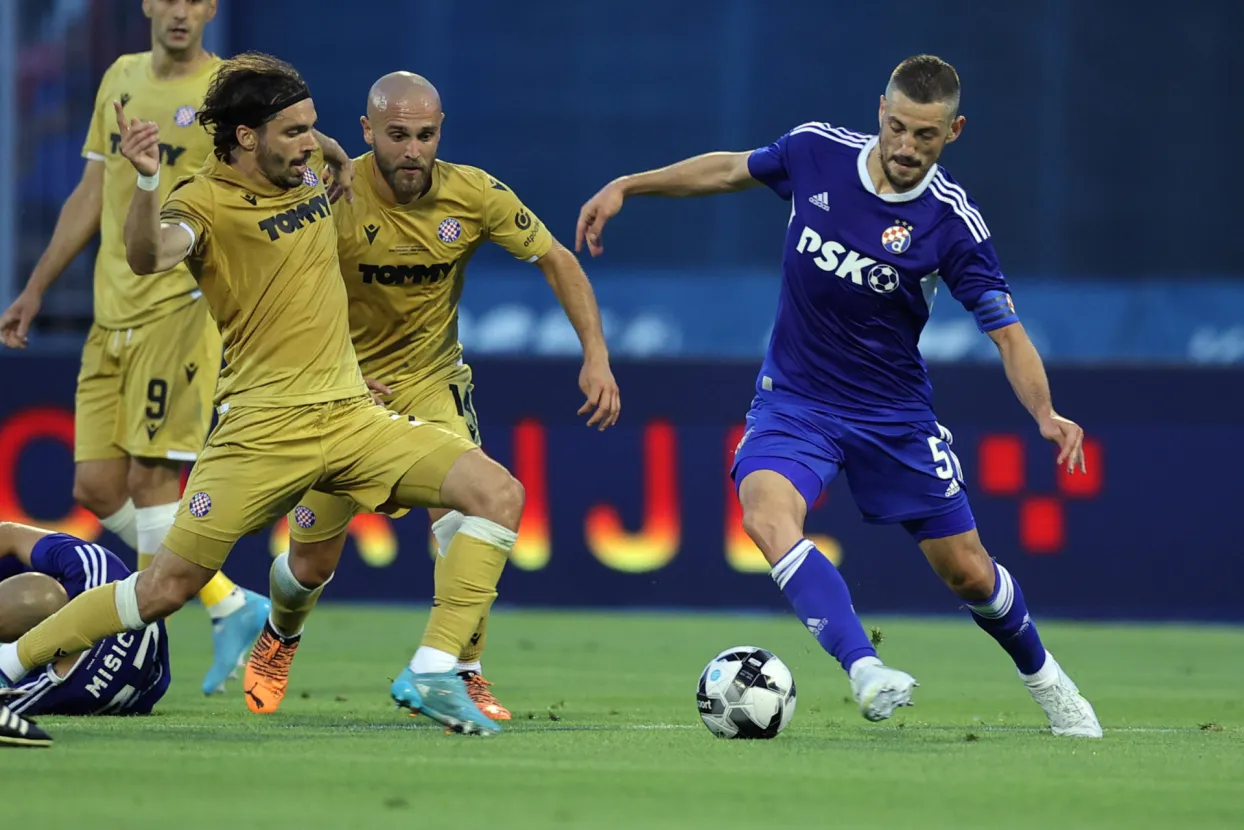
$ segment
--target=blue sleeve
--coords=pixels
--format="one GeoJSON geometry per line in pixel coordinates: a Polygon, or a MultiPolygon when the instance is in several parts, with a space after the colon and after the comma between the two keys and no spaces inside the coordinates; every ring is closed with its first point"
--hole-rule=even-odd
{"type": "Polygon", "coordinates": [[[951,293],[974,316],[980,332],[990,332],[1018,322],[1009,286],[1000,268],[992,242],[987,238],[977,242],[971,235],[965,235],[952,246],[940,269],[940,274],[951,293]]]}
{"type": "Polygon", "coordinates": [[[50,534],[37,542],[32,552],[31,561],[33,570],[51,576],[61,582],[70,598],[85,591],[107,583],[124,579],[130,575],[130,570],[111,552],[99,545],[90,543],[66,534],[50,534]]]}
{"type": "Polygon", "coordinates": [[[787,133],[771,144],[753,151],[748,158],[748,171],[753,178],[769,187],[784,200],[790,200],[792,195],[792,178],[789,167],[788,146],[790,133],[787,133]]]}

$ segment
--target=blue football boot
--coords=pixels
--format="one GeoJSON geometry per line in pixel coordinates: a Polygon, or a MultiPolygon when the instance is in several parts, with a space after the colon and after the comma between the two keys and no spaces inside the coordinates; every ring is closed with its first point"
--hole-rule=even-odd
{"type": "Polygon", "coordinates": [[[493,735],[502,731],[498,725],[482,713],[470,697],[465,683],[460,675],[454,672],[414,674],[407,666],[392,684],[390,691],[392,699],[401,707],[426,716],[444,725],[448,730],[464,734],[493,735]]]}
{"type": "Polygon", "coordinates": [[[214,661],[203,681],[202,691],[207,696],[224,690],[226,680],[234,676],[262,630],[271,610],[270,599],[243,588],[246,602],[242,607],[228,615],[212,621],[212,634],[214,661]]]}

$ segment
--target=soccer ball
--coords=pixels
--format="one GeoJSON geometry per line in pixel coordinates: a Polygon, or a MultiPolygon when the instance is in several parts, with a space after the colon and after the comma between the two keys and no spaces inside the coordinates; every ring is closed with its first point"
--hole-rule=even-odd
{"type": "Polygon", "coordinates": [[[868,273],[868,283],[873,290],[879,293],[890,293],[898,287],[899,281],[899,276],[896,270],[890,265],[882,263],[874,266],[868,273]]]}
{"type": "Polygon", "coordinates": [[[791,721],[796,707],[796,691],[792,674],[785,664],[771,652],[756,647],[741,646],[728,649],[716,656],[705,668],[700,676],[697,694],[697,705],[703,722],[712,734],[721,738],[754,739],[770,739],[781,733],[791,721]]]}

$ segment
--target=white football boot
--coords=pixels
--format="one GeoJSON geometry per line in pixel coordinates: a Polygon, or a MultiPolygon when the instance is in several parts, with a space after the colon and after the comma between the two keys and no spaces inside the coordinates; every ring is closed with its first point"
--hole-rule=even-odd
{"type": "Polygon", "coordinates": [[[904,672],[885,666],[874,658],[865,658],[859,662],[869,661],[867,665],[854,664],[851,681],[854,696],[864,717],[869,721],[876,722],[889,718],[897,707],[912,706],[911,698],[913,689],[919,685],[913,677],[904,672]]]}
{"type": "Polygon", "coordinates": [[[1033,699],[1042,707],[1049,721],[1052,733],[1056,736],[1102,738],[1103,732],[1092,705],[1080,694],[1077,687],[1055,660],[1047,650],[1045,664],[1035,675],[1020,675],[1033,699]]]}

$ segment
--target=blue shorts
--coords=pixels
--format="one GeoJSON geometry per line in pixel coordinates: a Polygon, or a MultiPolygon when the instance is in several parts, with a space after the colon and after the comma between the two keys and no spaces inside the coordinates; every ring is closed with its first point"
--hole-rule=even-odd
{"type": "Polygon", "coordinates": [[[775,471],[792,482],[810,508],[842,469],[865,521],[878,524],[902,524],[917,541],[954,535],[973,529],[976,525],[966,496],[960,463],[952,449],[953,435],[935,421],[894,423],[869,422],[821,409],[806,401],[774,396],[756,397],[748,414],[744,437],[736,450],[731,475],[737,487],[749,473],[762,469],[775,471]]]}

